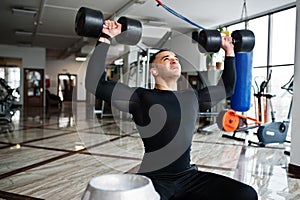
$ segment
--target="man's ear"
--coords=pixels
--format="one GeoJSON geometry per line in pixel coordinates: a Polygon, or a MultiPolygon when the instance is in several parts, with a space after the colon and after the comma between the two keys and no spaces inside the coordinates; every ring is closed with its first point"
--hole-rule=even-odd
{"type": "Polygon", "coordinates": [[[150,70],[150,71],[155,78],[158,74],[158,73],[156,69],[152,67],[150,70]]]}

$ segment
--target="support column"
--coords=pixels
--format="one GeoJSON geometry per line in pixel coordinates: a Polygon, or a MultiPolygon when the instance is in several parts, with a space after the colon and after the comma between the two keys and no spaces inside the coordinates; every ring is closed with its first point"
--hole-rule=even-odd
{"type": "Polygon", "coordinates": [[[293,102],[295,102],[293,105],[292,112],[291,136],[291,157],[289,165],[288,172],[290,176],[300,178],[300,133],[299,124],[298,124],[300,120],[300,104],[296,102],[299,102],[300,102],[300,24],[299,26],[300,20],[300,0],[297,0],[296,7],[297,5],[297,11],[296,17],[297,15],[296,24],[296,34],[295,55],[294,77],[293,94],[293,102]]]}

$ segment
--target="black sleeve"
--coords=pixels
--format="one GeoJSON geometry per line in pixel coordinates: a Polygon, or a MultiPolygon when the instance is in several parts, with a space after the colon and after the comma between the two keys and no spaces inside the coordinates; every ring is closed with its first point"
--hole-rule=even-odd
{"type": "Polygon", "coordinates": [[[224,69],[222,73],[222,75],[217,85],[215,86],[209,86],[204,88],[197,91],[200,111],[205,111],[211,108],[224,99],[225,99],[233,95],[235,87],[236,79],[236,78],[235,57],[225,57],[224,65],[224,69]]]}
{"type": "Polygon", "coordinates": [[[235,61],[235,57],[225,57],[224,64],[224,69],[222,73],[221,79],[219,81],[218,85],[224,85],[226,93],[226,98],[232,96],[234,92],[235,88],[236,80],[236,70],[235,61]]]}
{"type": "Polygon", "coordinates": [[[106,81],[105,64],[106,58],[109,47],[109,44],[103,43],[98,43],[94,50],[93,54],[90,58],[87,66],[85,82],[86,89],[97,97],[111,104],[122,111],[129,112],[131,105],[138,105],[138,98],[131,98],[135,90],[135,89],[121,83],[113,81],[106,81]]]}

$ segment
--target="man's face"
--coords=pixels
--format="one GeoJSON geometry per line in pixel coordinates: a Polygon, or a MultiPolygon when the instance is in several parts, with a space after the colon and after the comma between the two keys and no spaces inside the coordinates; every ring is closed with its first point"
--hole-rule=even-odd
{"type": "Polygon", "coordinates": [[[154,76],[156,77],[158,76],[164,79],[174,78],[178,79],[180,77],[181,73],[181,66],[177,57],[173,52],[169,51],[164,51],[156,55],[156,57],[152,64],[152,68],[151,70],[154,76]]]}

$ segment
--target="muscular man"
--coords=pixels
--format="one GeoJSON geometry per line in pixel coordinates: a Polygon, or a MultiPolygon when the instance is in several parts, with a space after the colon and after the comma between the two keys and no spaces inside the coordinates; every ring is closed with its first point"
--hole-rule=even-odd
{"type": "MultiPolygon", "coordinates": [[[[190,160],[191,145],[199,107],[203,109],[208,109],[233,93],[236,78],[234,52],[230,37],[223,37],[222,47],[225,51],[225,55],[224,68],[221,79],[218,85],[204,88],[200,90],[189,89],[177,90],[177,81],[181,74],[181,65],[175,53],[169,50],[162,50],[155,54],[150,59],[151,68],[150,70],[155,79],[155,89],[133,88],[120,83],[105,80],[105,58],[111,41],[105,37],[100,36],[98,43],[90,60],[87,68],[86,77],[86,89],[98,97],[110,103],[118,109],[131,113],[141,137],[144,145],[145,153],[138,173],[144,175],[151,179],[155,188],[160,195],[162,200],[174,199],[191,200],[198,200],[202,199],[209,200],[255,200],[258,198],[254,189],[247,185],[227,177],[211,173],[199,171],[195,165],[191,165],[190,160]]],[[[110,20],[106,20],[107,29],[103,29],[103,33],[107,36],[114,37],[121,33],[121,24],[110,20]]]]}

